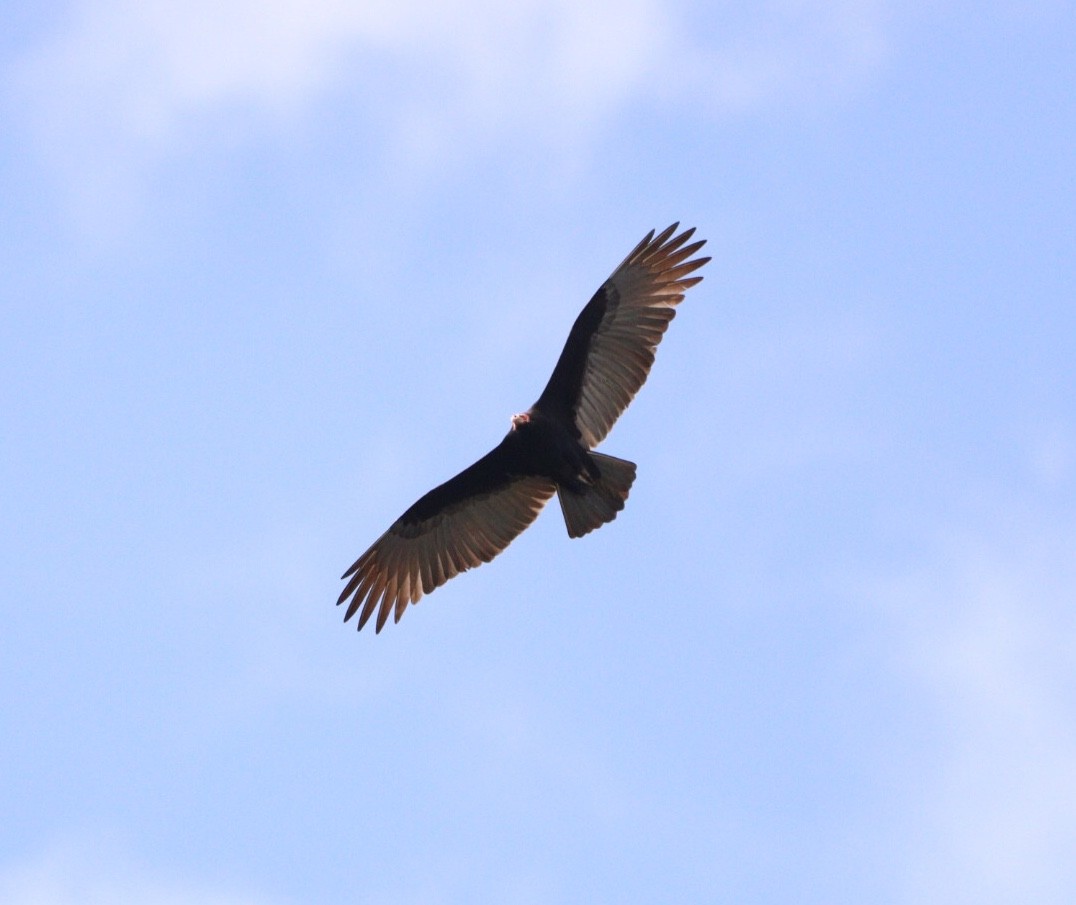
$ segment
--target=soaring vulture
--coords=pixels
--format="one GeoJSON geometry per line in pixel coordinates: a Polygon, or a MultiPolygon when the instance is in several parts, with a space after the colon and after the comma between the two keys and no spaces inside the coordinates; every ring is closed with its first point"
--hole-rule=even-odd
{"type": "Polygon", "coordinates": [[[530,410],[512,417],[510,430],[499,445],[462,472],[421,497],[343,574],[347,582],[337,604],[350,599],[344,621],[358,612],[360,631],[376,610],[376,632],[380,632],[391,613],[398,622],[407,607],[458,574],[495,558],[527,527],[556,492],[570,537],[580,537],[614,518],[623,507],[636,473],[636,464],[594,451],[647,378],[659,343],[687,289],[701,281],[702,276],[689,276],[711,258],[694,256],[705,240],[687,244],[695,228],[676,234],[678,223],[655,235],[652,229],[594,294],[576,320],[545,389],[530,410]]]}

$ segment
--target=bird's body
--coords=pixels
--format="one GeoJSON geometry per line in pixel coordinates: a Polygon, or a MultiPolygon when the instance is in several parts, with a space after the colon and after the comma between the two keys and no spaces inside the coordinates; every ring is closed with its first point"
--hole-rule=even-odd
{"type": "Polygon", "coordinates": [[[361,608],[359,629],[377,609],[376,631],[380,631],[392,611],[397,622],[407,606],[462,571],[492,559],[532,522],[552,494],[557,493],[570,537],[579,537],[615,518],[624,505],[636,473],[635,464],[593,451],[645,380],[654,359],[654,351],[686,290],[702,277],[686,277],[710,258],[689,259],[705,242],[686,243],[695,230],[687,230],[672,239],[677,223],[656,236],[650,232],[594,295],[575,322],[554,371],[537,402],[526,412],[512,417],[512,427],[501,443],[471,466],[421,497],[342,576],[349,581],[337,603],[350,599],[345,621],[361,608]]]}

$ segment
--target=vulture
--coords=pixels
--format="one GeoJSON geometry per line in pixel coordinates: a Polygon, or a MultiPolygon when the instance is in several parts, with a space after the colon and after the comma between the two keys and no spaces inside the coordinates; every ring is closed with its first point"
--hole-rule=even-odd
{"type": "Polygon", "coordinates": [[[341,577],[347,581],[337,604],[349,601],[344,621],[359,613],[358,630],[377,612],[376,632],[380,632],[391,613],[397,623],[408,606],[464,571],[493,559],[528,527],[552,495],[557,494],[569,536],[577,539],[615,518],[623,508],[636,474],[635,463],[594,451],[643,384],[653,363],[656,349],[687,289],[701,281],[702,276],[689,276],[711,259],[695,256],[706,240],[690,242],[694,228],[679,232],[677,222],[656,235],[652,229],[599,288],[577,317],[546,387],[529,411],[513,415],[509,432],[495,448],[453,478],[428,492],[405,511],[341,577]]]}

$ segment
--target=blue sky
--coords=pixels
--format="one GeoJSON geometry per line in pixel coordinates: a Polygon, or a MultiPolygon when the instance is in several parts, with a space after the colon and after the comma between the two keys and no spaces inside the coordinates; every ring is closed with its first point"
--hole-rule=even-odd
{"type": "Polygon", "coordinates": [[[274,0],[171,3],[89,0],[0,7],[0,264],[5,282],[0,350],[0,556],[5,630],[0,636],[0,905],[235,905],[705,901],[747,903],[1065,903],[1076,886],[1076,310],[1075,11],[1071,2],[845,2],[676,3],[274,0]],[[340,623],[338,576],[413,500],[490,449],[541,390],[579,308],[643,233],[677,219],[698,228],[713,259],[669,330],[648,383],[601,449],[640,464],[631,500],[614,524],[570,542],[555,504],[499,559],[442,587],[379,636],[340,623]]]}

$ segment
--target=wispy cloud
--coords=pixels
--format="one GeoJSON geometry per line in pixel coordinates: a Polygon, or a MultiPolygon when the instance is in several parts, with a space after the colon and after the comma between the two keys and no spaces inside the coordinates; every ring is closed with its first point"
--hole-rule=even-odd
{"type": "Polygon", "coordinates": [[[212,889],[208,885],[162,878],[119,852],[106,833],[106,837],[65,843],[24,861],[0,865],[0,905],[138,905],[280,905],[281,900],[263,898],[229,890],[212,889]]]}
{"type": "Polygon", "coordinates": [[[931,719],[938,725],[936,758],[925,765],[925,799],[917,804],[923,819],[917,839],[911,843],[907,875],[907,900],[955,903],[1067,902],[1076,883],[1071,853],[1076,847],[1076,668],[1070,656],[1076,642],[1076,533],[1070,526],[1018,528],[1015,519],[985,540],[981,531],[945,543],[939,561],[891,587],[886,597],[905,626],[910,672],[925,690],[931,719]]]}
{"type": "Polygon", "coordinates": [[[116,208],[117,196],[163,160],[236,131],[234,122],[293,122],[331,90],[342,92],[369,117],[371,138],[391,146],[396,159],[427,165],[458,148],[522,134],[554,148],[578,148],[633,103],[660,103],[703,116],[719,111],[741,111],[846,85],[874,69],[882,53],[882,18],[878,2],[768,2],[745,16],[734,3],[692,8],[656,0],[532,0],[506,5],[480,0],[393,0],[389,2],[201,0],[185,4],[123,0],[88,0],[76,6],[57,34],[26,50],[13,72],[17,106],[82,206],[116,208]]]}

